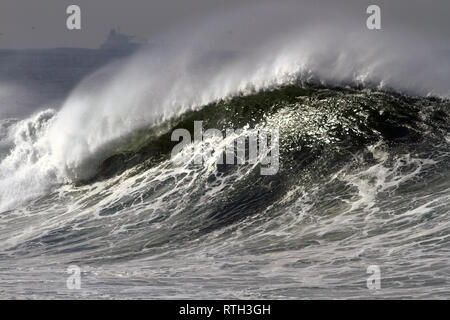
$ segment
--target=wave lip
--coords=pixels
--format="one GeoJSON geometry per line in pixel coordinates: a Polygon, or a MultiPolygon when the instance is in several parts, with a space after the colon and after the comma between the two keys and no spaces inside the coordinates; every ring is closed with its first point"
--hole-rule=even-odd
{"type": "Polygon", "coordinates": [[[450,90],[449,85],[450,64],[444,51],[429,51],[434,42],[415,36],[405,37],[400,32],[380,33],[355,32],[352,25],[339,24],[339,27],[310,26],[291,26],[285,31],[258,41],[253,41],[243,50],[228,54],[222,54],[210,50],[211,45],[217,38],[214,33],[206,35],[200,30],[190,31],[185,40],[170,46],[143,50],[127,60],[111,64],[85,79],[66,100],[48,134],[53,160],[69,178],[82,179],[90,175],[87,168],[77,170],[85,161],[105,151],[104,146],[145,126],[154,126],[192,110],[196,110],[210,103],[242,94],[248,94],[300,81],[315,81],[328,86],[343,86],[347,85],[396,91],[412,95],[449,97],[450,90]]]}

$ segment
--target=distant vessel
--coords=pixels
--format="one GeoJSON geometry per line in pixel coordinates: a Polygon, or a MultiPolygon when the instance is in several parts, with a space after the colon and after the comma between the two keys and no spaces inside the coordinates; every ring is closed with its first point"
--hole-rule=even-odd
{"type": "Polygon", "coordinates": [[[120,33],[120,28],[116,31],[115,29],[111,29],[106,40],[100,47],[100,49],[105,50],[119,50],[124,51],[133,50],[137,49],[140,45],[139,43],[133,42],[132,43],[132,39],[135,37],[120,33]]]}

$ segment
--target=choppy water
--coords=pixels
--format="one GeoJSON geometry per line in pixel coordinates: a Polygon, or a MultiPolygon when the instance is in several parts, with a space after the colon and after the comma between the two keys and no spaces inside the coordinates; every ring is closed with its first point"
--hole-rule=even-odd
{"type": "MultiPolygon", "coordinates": [[[[46,192],[0,213],[0,296],[10,298],[310,298],[448,298],[450,292],[448,263],[450,255],[449,243],[450,169],[449,101],[435,98],[410,97],[398,94],[364,89],[336,88],[296,83],[212,103],[162,124],[158,130],[142,129],[113,145],[110,158],[102,161],[93,178],[75,183],[49,185],[46,192]],[[259,165],[197,165],[173,166],[169,158],[171,148],[170,133],[176,127],[186,127],[201,118],[205,127],[224,129],[253,127],[280,129],[280,170],[274,176],[260,176],[259,165]],[[70,264],[81,267],[81,290],[70,290],[66,288],[67,268],[70,264]],[[371,291],[366,286],[368,265],[379,265],[381,272],[381,290],[371,291]]],[[[54,117],[54,112],[46,111],[25,122],[9,123],[8,132],[13,131],[36,150],[33,138],[39,130],[45,130],[54,117]]],[[[24,147],[20,154],[35,157],[24,147]]],[[[2,201],[8,197],[4,191],[2,201]]]]}
{"type": "MultiPolygon", "coordinates": [[[[449,298],[450,174],[450,66],[448,41],[443,22],[435,28],[421,28],[428,20],[411,19],[414,28],[394,23],[389,13],[381,32],[365,28],[366,8],[347,4],[349,11],[327,2],[326,6],[302,6],[301,10],[279,5],[248,6],[214,15],[184,28],[181,21],[172,33],[157,35],[156,44],[127,56],[99,50],[60,49],[44,51],[0,51],[0,298],[269,298],[273,299],[328,298],[449,298]],[[242,135],[257,130],[279,130],[279,169],[275,175],[260,175],[263,164],[216,165],[217,152],[205,165],[174,165],[170,158],[172,148],[171,133],[176,129],[187,129],[192,135],[195,121],[203,121],[204,129],[242,129],[242,135]],[[382,287],[375,291],[367,288],[368,266],[379,266],[382,287]],[[67,285],[69,265],[80,268],[81,289],[72,290],[67,285]]],[[[425,15],[433,12],[427,3],[425,15]]]]}

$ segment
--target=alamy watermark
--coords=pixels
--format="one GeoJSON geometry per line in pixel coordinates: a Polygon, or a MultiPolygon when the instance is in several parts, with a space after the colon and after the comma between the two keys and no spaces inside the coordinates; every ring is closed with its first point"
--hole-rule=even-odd
{"type": "Polygon", "coordinates": [[[380,30],[381,28],[381,10],[379,6],[377,5],[371,5],[367,7],[366,13],[371,15],[366,19],[366,25],[369,30],[380,30]]]}
{"type": "Polygon", "coordinates": [[[80,290],[81,288],[81,268],[75,265],[71,265],[67,268],[67,272],[69,275],[66,280],[66,283],[67,289],[72,290],[80,290]]]}
{"type": "Polygon", "coordinates": [[[81,30],[81,8],[77,5],[71,5],[67,7],[66,12],[69,15],[66,20],[66,26],[68,30],[81,30]]]}
{"type": "MultiPolygon", "coordinates": [[[[79,5],[71,4],[66,9],[66,13],[68,16],[66,20],[66,26],[68,30],[81,30],[81,9],[79,5]]],[[[369,16],[366,21],[366,25],[369,30],[381,30],[381,8],[377,5],[369,5],[366,10],[366,12],[369,16]]]]}
{"type": "Polygon", "coordinates": [[[367,274],[371,274],[368,278],[366,283],[369,290],[377,290],[381,289],[381,270],[379,266],[377,265],[371,265],[367,267],[367,274]]]}
{"type": "Polygon", "coordinates": [[[190,132],[186,129],[177,129],[172,132],[171,141],[180,141],[172,150],[171,155],[171,159],[174,164],[178,166],[185,165],[191,163],[198,165],[206,163],[212,160],[217,164],[237,165],[241,165],[246,163],[255,165],[261,163],[260,175],[273,175],[277,173],[279,169],[279,133],[277,129],[266,130],[248,129],[227,129],[224,136],[221,130],[217,129],[209,129],[203,131],[203,121],[194,121],[194,139],[192,141],[190,132]]]}

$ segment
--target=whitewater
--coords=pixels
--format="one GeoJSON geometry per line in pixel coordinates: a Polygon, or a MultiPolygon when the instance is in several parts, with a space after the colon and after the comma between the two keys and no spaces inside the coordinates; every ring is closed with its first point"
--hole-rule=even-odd
{"type": "MultiPolygon", "coordinates": [[[[165,34],[163,38],[172,40],[113,61],[89,74],[57,105],[35,106],[39,110],[23,118],[2,118],[0,125],[0,297],[7,298],[302,298],[449,298],[449,277],[450,117],[450,70],[449,49],[436,38],[417,36],[400,28],[388,33],[355,30],[353,22],[310,23],[306,11],[303,20],[284,9],[272,14],[286,22],[257,21],[247,26],[248,10],[218,16],[192,29],[165,34]],[[202,165],[174,166],[170,159],[171,132],[177,128],[191,129],[195,120],[203,120],[206,127],[222,129],[278,129],[280,133],[280,170],[274,176],[260,176],[260,165],[218,165],[212,161],[202,165]],[[371,291],[366,287],[367,266],[379,265],[382,273],[382,291],[371,291]],[[73,292],[66,287],[67,269],[72,264],[82,269],[82,289],[73,292]],[[231,24],[246,32],[222,34],[224,24],[231,24]],[[235,50],[223,51],[221,39],[237,44],[235,50]]],[[[4,84],[0,96],[13,90],[4,84]]],[[[268,9],[261,6],[256,15],[268,9]]]]}

